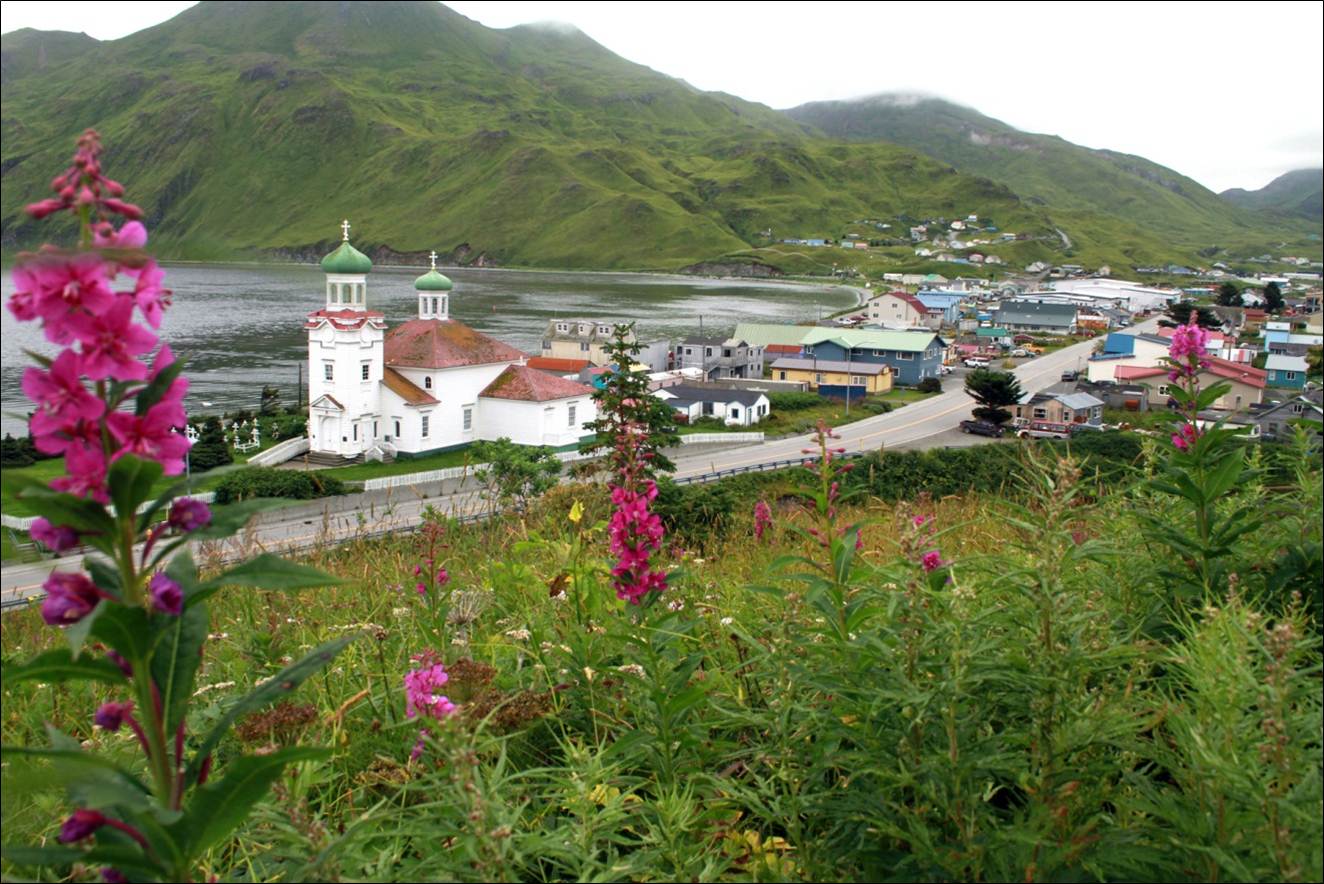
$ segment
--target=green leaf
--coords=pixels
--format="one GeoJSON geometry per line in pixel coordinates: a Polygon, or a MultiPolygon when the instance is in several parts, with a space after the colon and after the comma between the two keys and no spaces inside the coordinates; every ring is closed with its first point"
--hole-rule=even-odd
{"type": "Polygon", "coordinates": [[[179,616],[173,617],[158,640],[151,662],[152,677],[159,688],[167,735],[172,735],[185,715],[209,629],[208,611],[205,604],[190,602],[179,616]]]}
{"type": "Polygon", "coordinates": [[[198,589],[197,598],[204,599],[222,587],[228,585],[248,586],[272,590],[287,590],[311,588],[344,584],[346,581],[311,567],[295,563],[269,553],[264,553],[202,584],[198,589]]]}
{"type": "Polygon", "coordinates": [[[95,585],[101,589],[120,597],[123,591],[120,572],[110,563],[104,560],[85,557],[82,564],[95,585]]]}
{"type": "Polygon", "coordinates": [[[112,534],[114,530],[114,521],[103,506],[95,502],[52,490],[41,482],[28,476],[6,476],[6,483],[16,487],[16,496],[32,511],[57,525],[66,525],[84,534],[112,534]]]}
{"type": "Polygon", "coordinates": [[[75,623],[64,629],[64,635],[69,645],[70,652],[73,659],[78,659],[84,643],[102,614],[106,612],[116,602],[101,599],[88,615],[75,623]]]}
{"type": "Polygon", "coordinates": [[[91,627],[90,634],[131,660],[146,660],[151,650],[157,631],[152,628],[150,615],[141,608],[103,601],[98,607],[102,611],[91,627]]]}
{"type": "Polygon", "coordinates": [[[129,772],[103,757],[65,746],[61,740],[53,749],[18,747],[2,747],[0,754],[12,767],[5,787],[25,791],[39,791],[63,786],[77,804],[96,809],[119,806],[142,810],[150,806],[152,799],[147,787],[129,772]],[[48,765],[32,766],[16,765],[14,761],[18,756],[50,761],[48,765]]]}
{"type": "Polygon", "coordinates": [[[42,654],[25,663],[9,663],[2,670],[5,685],[27,681],[38,681],[52,683],[61,683],[72,680],[94,681],[111,684],[119,684],[127,681],[118,666],[108,660],[85,657],[75,658],[70,649],[57,649],[42,654]]]}
{"type": "Polygon", "coordinates": [[[232,725],[239,717],[288,695],[304,681],[330,662],[334,657],[359,636],[347,635],[327,642],[314,649],[302,659],[292,664],[236,702],[227,709],[225,713],[203,740],[190,763],[186,778],[187,782],[195,781],[203,760],[211,754],[232,725]]]}
{"type": "Polygon", "coordinates": [[[200,788],[192,795],[185,817],[171,827],[183,844],[186,855],[195,857],[222,841],[244,822],[252,808],[264,795],[288,763],[327,758],[330,750],[310,747],[287,747],[263,756],[245,756],[227,763],[224,777],[200,788]]]}
{"type": "Polygon", "coordinates": [[[61,867],[76,864],[111,866],[130,876],[131,880],[147,880],[164,877],[165,870],[142,852],[137,846],[105,846],[98,844],[88,849],[64,846],[37,847],[24,845],[0,845],[0,853],[6,861],[21,866],[61,867]]]}
{"type": "Polygon", "coordinates": [[[107,475],[107,485],[118,516],[132,517],[139,505],[145,502],[149,497],[153,484],[162,476],[163,468],[158,462],[144,460],[130,455],[121,458],[112,464],[107,475]]]}

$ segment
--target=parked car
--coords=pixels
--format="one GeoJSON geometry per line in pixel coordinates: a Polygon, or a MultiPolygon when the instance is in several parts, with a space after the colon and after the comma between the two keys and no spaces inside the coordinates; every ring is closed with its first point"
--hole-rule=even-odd
{"type": "Polygon", "coordinates": [[[1073,382],[1079,379],[1079,372],[1075,370],[1067,370],[1062,372],[1061,377],[1061,381],[1066,382],[1073,382]]]}
{"type": "Polygon", "coordinates": [[[1023,439],[1032,438],[1046,438],[1069,439],[1073,433],[1072,425],[1064,423],[1034,420],[1029,421],[1022,419],[1016,424],[1016,433],[1018,437],[1023,439]]]}
{"type": "Polygon", "coordinates": [[[968,434],[973,434],[1001,438],[1005,431],[1003,426],[986,420],[978,419],[962,420],[959,425],[962,432],[968,434]]]}
{"type": "Polygon", "coordinates": [[[1010,354],[1013,357],[1019,357],[1024,358],[1031,357],[1035,355],[1025,348],[1023,347],[1019,347],[1012,350],[1010,354]]]}
{"type": "Polygon", "coordinates": [[[974,368],[987,368],[990,364],[990,360],[986,357],[976,356],[965,358],[964,363],[965,367],[974,368]]]}
{"type": "Polygon", "coordinates": [[[952,373],[952,366],[943,364],[945,365],[940,366],[940,373],[943,375],[947,375],[952,373]]]}

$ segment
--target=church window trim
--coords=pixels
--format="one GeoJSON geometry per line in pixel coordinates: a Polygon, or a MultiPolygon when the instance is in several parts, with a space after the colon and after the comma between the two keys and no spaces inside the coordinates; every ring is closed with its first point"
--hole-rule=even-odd
{"type": "Polygon", "coordinates": [[[431,391],[433,384],[431,376],[425,376],[424,381],[424,388],[431,391]]]}
{"type": "Polygon", "coordinates": [[[430,429],[430,414],[423,414],[421,417],[421,421],[420,438],[428,438],[430,429]]]}
{"type": "Polygon", "coordinates": [[[334,363],[330,361],[323,361],[324,373],[324,380],[329,381],[334,381],[334,363]]]}
{"type": "Polygon", "coordinates": [[[473,404],[463,405],[462,412],[462,427],[463,431],[468,432],[472,431],[473,427],[473,404]]]}
{"type": "Polygon", "coordinates": [[[568,406],[568,426],[573,427],[577,426],[577,403],[570,403],[568,406]]]}
{"type": "Polygon", "coordinates": [[[361,363],[361,381],[371,381],[371,363],[366,361],[361,363]]]}

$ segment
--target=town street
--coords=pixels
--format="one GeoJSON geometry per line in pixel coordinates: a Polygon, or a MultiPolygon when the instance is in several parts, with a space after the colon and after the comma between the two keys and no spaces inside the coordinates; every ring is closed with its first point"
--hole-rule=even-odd
{"type": "MultiPolygon", "coordinates": [[[[421,522],[426,507],[463,520],[481,517],[489,507],[473,480],[393,489],[297,503],[256,516],[246,532],[227,541],[195,544],[195,556],[202,565],[237,561],[263,551],[290,552],[335,545],[356,538],[373,537],[410,529],[421,522]]],[[[837,427],[841,439],[833,444],[850,452],[876,451],[882,448],[932,448],[951,443],[957,422],[968,417],[973,403],[960,386],[961,369],[946,378],[947,392],[891,412],[837,427]]],[[[694,479],[718,472],[801,458],[803,449],[812,445],[812,436],[805,435],[675,457],[677,479],[694,479]]],[[[1062,371],[1082,369],[1095,344],[1091,339],[1023,363],[1014,370],[1024,390],[1039,390],[1059,381],[1062,371]]],[[[0,600],[6,607],[40,592],[41,584],[53,569],[72,570],[81,566],[79,555],[0,568],[0,600]]],[[[989,441],[981,437],[955,435],[962,444],[989,441]]],[[[1156,318],[1134,328],[1135,332],[1152,330],[1158,324],[1156,318]]]]}

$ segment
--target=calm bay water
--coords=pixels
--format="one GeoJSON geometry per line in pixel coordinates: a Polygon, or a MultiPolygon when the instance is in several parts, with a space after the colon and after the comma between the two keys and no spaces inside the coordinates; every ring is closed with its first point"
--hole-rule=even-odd
{"type": "MultiPolygon", "coordinates": [[[[455,283],[450,314],[474,328],[536,355],[549,318],[580,318],[635,321],[640,340],[674,339],[700,330],[700,316],[706,334],[727,334],[741,321],[794,322],[812,319],[854,304],[854,294],[845,288],[650,275],[445,269],[455,283]]],[[[176,352],[189,360],[189,411],[194,414],[257,406],[262,385],[277,385],[287,403],[295,402],[299,366],[306,359],[307,343],[302,324],[307,313],[322,307],[324,277],[315,266],[168,265],[165,283],[174,291],[174,305],[167,313],[160,333],[176,352]]],[[[25,433],[23,421],[10,414],[29,408],[19,386],[27,349],[49,354],[55,352],[32,323],[17,323],[6,309],[0,322],[0,388],[5,414],[0,424],[4,432],[25,433]]],[[[376,268],[369,277],[368,307],[384,312],[391,326],[416,315],[416,297],[411,283],[422,269],[376,268]]],[[[5,272],[2,291],[5,301],[14,289],[11,277],[5,272]]]]}

